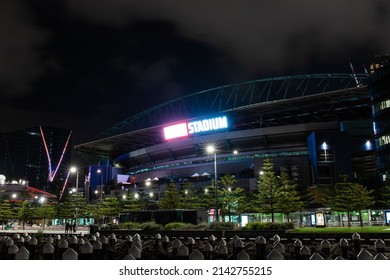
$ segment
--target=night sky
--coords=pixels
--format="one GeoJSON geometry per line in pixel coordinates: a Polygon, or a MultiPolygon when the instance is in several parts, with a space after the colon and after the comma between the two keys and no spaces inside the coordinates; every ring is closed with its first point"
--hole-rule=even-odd
{"type": "Polygon", "coordinates": [[[277,1],[243,0],[201,0],[195,1],[167,0],[0,0],[0,133],[41,125],[48,125],[72,129],[75,144],[87,142],[95,138],[98,134],[125,119],[141,111],[172,99],[209,88],[242,81],[282,75],[350,72],[349,59],[353,64],[356,72],[363,72],[363,63],[367,66],[373,55],[390,53],[390,0],[327,1],[323,0],[277,1]]]}

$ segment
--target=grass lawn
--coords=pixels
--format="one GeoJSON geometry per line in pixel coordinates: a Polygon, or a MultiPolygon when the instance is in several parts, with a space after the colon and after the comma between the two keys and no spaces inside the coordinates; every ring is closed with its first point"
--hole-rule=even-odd
{"type": "Polygon", "coordinates": [[[297,228],[289,232],[306,233],[358,233],[390,233],[390,226],[366,226],[364,227],[337,227],[315,228],[310,228],[312,227],[304,228],[297,228]]]}

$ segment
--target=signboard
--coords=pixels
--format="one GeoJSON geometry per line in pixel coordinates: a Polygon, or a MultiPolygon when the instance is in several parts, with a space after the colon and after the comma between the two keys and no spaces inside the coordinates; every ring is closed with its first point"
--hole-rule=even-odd
{"type": "Polygon", "coordinates": [[[228,128],[228,120],[226,116],[219,116],[217,117],[209,118],[191,121],[189,122],[183,122],[168,126],[163,128],[165,139],[168,140],[186,137],[206,132],[210,132],[215,131],[224,130],[228,128]]]}

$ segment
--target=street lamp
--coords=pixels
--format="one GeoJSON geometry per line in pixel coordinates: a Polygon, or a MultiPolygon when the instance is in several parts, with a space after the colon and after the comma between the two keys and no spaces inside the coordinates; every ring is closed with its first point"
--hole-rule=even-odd
{"type": "Polygon", "coordinates": [[[73,190],[73,191],[75,195],[75,203],[74,212],[75,226],[74,230],[76,230],[78,225],[78,210],[77,206],[78,202],[78,187],[79,173],[76,167],[71,167],[70,171],[73,173],[76,173],[76,186],[73,190]]]}
{"type": "Polygon", "coordinates": [[[102,174],[103,176],[102,171],[103,170],[99,169],[98,168],[97,173],[100,174],[100,201],[102,204],[103,200],[103,185],[102,181],[103,179],[102,174]]]}
{"type": "Polygon", "coordinates": [[[216,154],[216,150],[214,146],[213,145],[209,145],[208,147],[207,145],[207,152],[214,155],[214,178],[215,196],[215,209],[216,221],[219,221],[218,204],[218,195],[217,176],[217,165],[216,154]]]}

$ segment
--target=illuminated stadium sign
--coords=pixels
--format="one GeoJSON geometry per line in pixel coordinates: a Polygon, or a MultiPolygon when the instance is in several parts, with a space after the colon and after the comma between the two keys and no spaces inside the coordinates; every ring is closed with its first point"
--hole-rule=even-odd
{"type": "Polygon", "coordinates": [[[200,134],[199,133],[215,131],[226,129],[228,128],[228,121],[226,116],[221,116],[217,117],[197,120],[189,122],[184,122],[165,127],[164,128],[164,135],[166,140],[169,140],[182,137],[186,137],[190,135],[200,134]]]}

